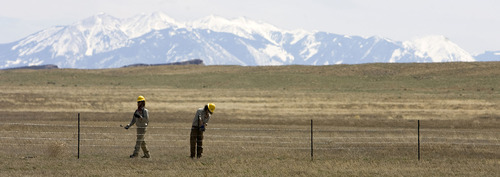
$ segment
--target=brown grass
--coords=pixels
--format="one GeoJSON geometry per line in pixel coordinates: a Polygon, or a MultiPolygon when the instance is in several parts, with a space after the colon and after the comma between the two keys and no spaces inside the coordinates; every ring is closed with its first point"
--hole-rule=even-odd
{"type": "Polygon", "coordinates": [[[500,134],[500,93],[500,62],[485,63],[393,64],[318,66],[247,67],[233,66],[172,66],[99,70],[40,70],[0,71],[0,88],[2,92],[0,99],[0,159],[0,176],[195,176],[199,175],[208,176],[497,176],[500,172],[500,155],[498,151],[500,134]],[[135,129],[125,130],[119,126],[129,122],[136,105],[135,100],[138,95],[145,95],[152,122],[148,129],[147,142],[152,154],[153,159],[128,159],[135,142],[135,129]],[[216,102],[217,109],[205,135],[205,156],[198,160],[189,160],[189,127],[195,110],[208,102],[216,102]],[[77,160],[77,113],[81,113],[81,158],[77,160]],[[417,120],[421,120],[421,161],[417,161],[417,120]],[[314,162],[310,155],[310,119],[314,119],[314,162]]]}
{"type": "Polygon", "coordinates": [[[68,148],[66,142],[58,141],[59,140],[52,141],[48,142],[47,155],[48,157],[55,158],[66,156],[67,156],[68,150],[68,148]]]}

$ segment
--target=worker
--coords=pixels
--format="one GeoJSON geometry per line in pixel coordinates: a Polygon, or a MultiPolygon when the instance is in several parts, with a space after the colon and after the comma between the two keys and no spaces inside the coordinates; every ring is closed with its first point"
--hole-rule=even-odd
{"type": "Polygon", "coordinates": [[[196,113],[192,123],[192,126],[190,136],[190,149],[191,155],[189,156],[193,159],[195,157],[195,153],[197,158],[201,158],[203,150],[202,143],[203,145],[203,134],[205,130],[205,128],[213,113],[215,109],[215,104],[211,103],[209,103],[204,106],[204,108],[199,108],[196,113]]]}
{"type": "Polygon", "coordinates": [[[135,148],[132,155],[130,155],[130,158],[134,158],[138,157],[139,151],[142,148],[144,155],[142,158],[150,158],[150,154],[148,149],[147,148],[145,140],[146,129],[148,125],[149,121],[149,116],[148,111],[145,107],[145,104],[146,100],[144,96],[139,96],[137,99],[137,104],[138,108],[137,109],[134,113],[133,117],[130,123],[123,128],[128,129],[135,124],[136,124],[137,128],[137,138],[135,148]]]}

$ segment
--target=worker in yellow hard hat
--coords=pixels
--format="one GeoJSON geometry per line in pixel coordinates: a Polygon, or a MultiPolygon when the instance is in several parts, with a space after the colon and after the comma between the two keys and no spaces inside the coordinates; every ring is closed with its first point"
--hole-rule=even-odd
{"type": "Polygon", "coordinates": [[[125,129],[129,129],[132,125],[136,124],[137,128],[137,138],[135,148],[132,155],[130,155],[130,158],[134,158],[138,157],[139,150],[142,148],[144,155],[142,158],[150,158],[150,154],[148,149],[147,148],[145,140],[146,129],[148,125],[149,121],[149,116],[148,111],[145,107],[145,104],[146,100],[144,96],[139,96],[137,99],[137,104],[138,108],[137,109],[134,113],[133,117],[131,121],[128,125],[125,126],[125,129]]]}
{"type": "Polygon", "coordinates": [[[211,116],[215,110],[215,104],[211,103],[209,103],[204,106],[204,108],[199,108],[196,113],[192,123],[192,126],[190,136],[190,153],[191,151],[190,157],[193,158],[195,157],[195,153],[197,158],[201,158],[203,150],[202,144],[203,138],[203,134],[207,125],[208,121],[210,120],[211,116]]]}

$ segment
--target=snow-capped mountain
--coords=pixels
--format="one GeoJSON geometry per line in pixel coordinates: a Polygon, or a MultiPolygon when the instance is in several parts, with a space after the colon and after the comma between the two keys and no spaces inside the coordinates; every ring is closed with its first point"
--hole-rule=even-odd
{"type": "Polygon", "coordinates": [[[134,38],[139,37],[153,30],[159,30],[169,28],[175,28],[186,27],[183,24],[176,21],[163,13],[159,12],[156,12],[151,14],[143,14],[127,19],[123,20],[121,27],[121,30],[125,32],[129,38],[134,38]]]}
{"type": "Polygon", "coordinates": [[[202,59],[206,65],[287,65],[291,64],[312,65],[349,64],[380,62],[438,62],[461,61],[476,61],[471,55],[443,36],[428,36],[409,41],[400,42],[381,37],[373,37],[365,38],[357,36],[349,36],[323,32],[312,32],[301,30],[289,31],[280,29],[272,25],[244,18],[228,19],[212,16],[189,22],[179,22],[160,12],[149,14],[143,14],[127,19],[119,19],[109,15],[101,13],[67,26],[57,26],[43,30],[12,43],[0,44],[0,69],[14,67],[48,64],[55,64],[62,68],[103,68],[118,67],[138,63],[145,63],[152,64],[178,62],[196,58],[202,59]]]}
{"type": "MultiPolygon", "coordinates": [[[[413,51],[414,58],[415,62],[448,62],[465,61],[470,62],[475,60],[470,54],[448,39],[443,36],[435,35],[437,36],[428,36],[420,38],[415,39],[411,41],[407,41],[403,42],[404,48],[408,51],[413,51]]],[[[392,62],[398,62],[403,52],[396,51],[392,58],[392,62]]]]}
{"type": "Polygon", "coordinates": [[[475,56],[476,59],[480,61],[500,61],[500,51],[486,51],[485,53],[477,55],[478,56],[475,56]]]}

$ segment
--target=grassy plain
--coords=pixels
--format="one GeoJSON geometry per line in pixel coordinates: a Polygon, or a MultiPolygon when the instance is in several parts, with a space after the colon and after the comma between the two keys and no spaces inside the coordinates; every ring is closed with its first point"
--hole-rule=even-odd
{"type": "Polygon", "coordinates": [[[254,67],[230,66],[169,66],[90,70],[61,69],[55,70],[0,70],[0,159],[0,176],[199,176],[453,176],[498,176],[500,172],[500,62],[481,62],[477,63],[392,64],[337,65],[331,66],[276,66],[254,67]],[[151,120],[146,139],[153,157],[149,159],[128,159],[135,142],[135,130],[125,130],[118,125],[128,123],[136,106],[135,100],[139,94],[146,97],[151,120]],[[203,159],[193,160],[189,158],[189,129],[195,110],[208,102],[213,102],[218,106],[205,134],[205,151],[203,159]],[[77,113],[81,113],[81,140],[80,159],[77,159],[77,113]],[[417,120],[421,120],[421,160],[417,161],[417,120]],[[310,129],[311,118],[314,122],[314,160],[311,160],[310,129]]]}

